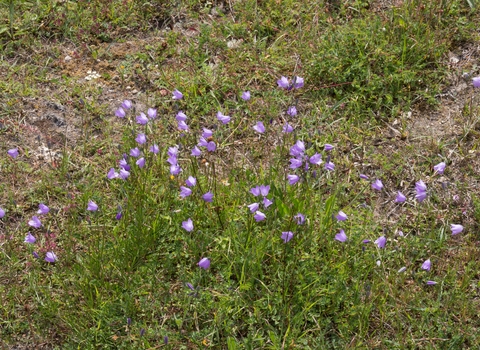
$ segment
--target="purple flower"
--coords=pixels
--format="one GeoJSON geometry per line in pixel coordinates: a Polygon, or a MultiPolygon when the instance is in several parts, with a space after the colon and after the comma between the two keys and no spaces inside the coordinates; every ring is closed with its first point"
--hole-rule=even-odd
{"type": "Polygon", "coordinates": [[[259,133],[263,133],[265,132],[265,128],[264,124],[260,121],[254,126],[253,125],[253,129],[257,132],[259,133]]]}
{"type": "Polygon", "coordinates": [[[194,286],[190,283],[186,283],[186,286],[193,291],[195,291],[195,290],[194,286]]]}
{"type": "Polygon", "coordinates": [[[131,155],[129,156],[135,157],[135,158],[140,156],[141,152],[138,148],[138,147],[131,149],[129,154],[131,155]]]}
{"type": "Polygon", "coordinates": [[[145,165],[145,160],[142,156],[142,158],[139,158],[136,162],[137,165],[141,168],[143,168],[145,165]]]}
{"type": "Polygon", "coordinates": [[[28,225],[33,227],[36,228],[40,228],[42,226],[41,222],[37,216],[33,216],[31,220],[28,221],[28,225]]]}
{"type": "Polygon", "coordinates": [[[140,112],[140,115],[136,117],[136,120],[137,124],[144,125],[146,125],[148,123],[148,119],[146,115],[142,112],[141,114],[140,112]]]}
{"type": "Polygon", "coordinates": [[[212,152],[214,152],[216,149],[216,143],[212,141],[209,141],[207,144],[206,149],[207,147],[207,151],[212,152]]]}
{"type": "Polygon", "coordinates": [[[395,201],[397,203],[402,203],[406,201],[406,197],[405,196],[402,192],[398,191],[395,201]]]}
{"type": "Polygon", "coordinates": [[[383,182],[382,184],[381,180],[377,179],[372,183],[371,187],[376,190],[381,191],[383,187],[383,182]]]}
{"type": "Polygon", "coordinates": [[[48,263],[53,263],[57,261],[57,257],[56,254],[50,251],[46,253],[45,261],[50,262],[48,263]]]}
{"type": "Polygon", "coordinates": [[[293,232],[289,231],[285,232],[282,232],[281,238],[284,242],[285,243],[289,242],[293,237],[294,236],[293,232]]]}
{"type": "Polygon", "coordinates": [[[263,201],[264,208],[268,208],[272,203],[273,205],[273,202],[267,198],[265,197],[264,196],[263,201]]]}
{"type": "Polygon", "coordinates": [[[192,149],[191,154],[191,155],[197,157],[201,156],[201,154],[202,154],[200,149],[196,146],[192,149]]]}
{"type": "Polygon", "coordinates": [[[187,120],[187,116],[181,111],[179,111],[176,115],[176,120],[179,121],[185,121],[187,120]]]}
{"type": "Polygon", "coordinates": [[[362,241],[363,244],[367,244],[371,242],[369,239],[366,239],[362,241]]]}
{"type": "Polygon", "coordinates": [[[129,109],[132,107],[132,102],[128,100],[124,100],[121,105],[122,108],[123,106],[123,108],[128,110],[129,109]]]}
{"type": "Polygon", "coordinates": [[[130,326],[132,321],[130,317],[128,317],[127,320],[127,325],[130,326]]]}
{"type": "Polygon", "coordinates": [[[252,213],[256,212],[259,208],[259,203],[253,203],[251,204],[246,206],[249,208],[249,209],[251,213],[252,213]]]}
{"type": "Polygon", "coordinates": [[[213,131],[209,129],[205,128],[203,128],[203,130],[202,137],[206,139],[207,139],[213,136],[213,131]]]}
{"type": "Polygon", "coordinates": [[[188,187],[194,187],[196,184],[196,178],[192,177],[193,176],[189,176],[187,180],[185,182],[188,187]]]}
{"type": "Polygon", "coordinates": [[[430,259],[427,259],[422,265],[421,267],[423,270],[430,271],[431,267],[431,263],[430,259]]]}
{"type": "Polygon", "coordinates": [[[139,133],[136,138],[137,139],[135,139],[137,143],[141,145],[145,144],[147,140],[146,139],[146,135],[143,133],[139,133]]]}
{"type": "Polygon", "coordinates": [[[458,224],[451,224],[451,227],[452,235],[456,235],[462,232],[464,228],[462,225],[458,224]]]}
{"type": "Polygon", "coordinates": [[[282,131],[284,133],[290,133],[294,130],[293,127],[289,124],[287,123],[283,126],[282,131]]]}
{"type": "Polygon", "coordinates": [[[265,197],[269,194],[270,186],[268,185],[260,185],[259,188],[260,194],[264,197],[265,197]]]}
{"type": "Polygon", "coordinates": [[[0,219],[4,217],[5,215],[5,210],[4,209],[0,207],[0,219]]]}
{"type": "Polygon", "coordinates": [[[397,273],[401,273],[405,272],[407,268],[405,267],[400,268],[397,272],[397,273]]]}
{"type": "Polygon", "coordinates": [[[147,112],[149,118],[151,119],[155,119],[157,116],[157,110],[153,108],[149,108],[147,112]]]}
{"type": "Polygon", "coordinates": [[[202,197],[202,199],[206,202],[211,202],[213,201],[213,197],[214,197],[213,193],[209,191],[210,192],[205,193],[202,197]]]}
{"type": "Polygon", "coordinates": [[[208,145],[208,141],[203,137],[200,137],[199,140],[199,144],[198,142],[197,146],[206,147],[208,145]]]}
{"type": "Polygon", "coordinates": [[[480,75],[479,77],[474,77],[472,80],[474,89],[475,88],[480,88],[480,75]]]}
{"type": "Polygon", "coordinates": [[[232,117],[224,115],[220,112],[221,111],[217,112],[217,119],[224,124],[226,124],[230,122],[231,118],[232,117]]]}
{"type": "Polygon", "coordinates": [[[442,162],[434,166],[434,171],[440,174],[443,174],[446,167],[446,163],[444,162],[442,162]]]}
{"type": "Polygon", "coordinates": [[[182,171],[181,167],[177,164],[175,164],[170,166],[170,171],[171,175],[177,175],[182,171]]]}
{"type": "Polygon", "coordinates": [[[241,96],[241,98],[245,101],[246,101],[250,100],[251,96],[250,92],[248,91],[244,91],[241,96]]]}
{"type": "Polygon", "coordinates": [[[189,128],[185,121],[178,121],[178,129],[182,131],[182,130],[187,131],[189,130],[189,128]]]}
{"type": "Polygon", "coordinates": [[[293,185],[297,183],[300,179],[301,178],[297,175],[294,175],[291,174],[287,175],[287,178],[290,185],[293,185]]]}
{"type": "Polygon", "coordinates": [[[427,191],[426,193],[427,188],[425,184],[421,179],[420,181],[416,182],[415,191],[416,189],[416,199],[420,202],[421,202],[426,199],[427,195],[427,191]]]}
{"type": "Polygon", "coordinates": [[[349,218],[348,217],[343,211],[339,211],[338,215],[336,217],[337,220],[340,221],[345,221],[349,218]]]}
{"type": "Polygon", "coordinates": [[[290,160],[290,164],[289,168],[294,169],[296,169],[302,166],[302,162],[303,163],[301,159],[293,158],[291,159],[290,160]]]}
{"type": "Polygon", "coordinates": [[[126,180],[130,175],[130,172],[122,168],[121,168],[119,172],[119,176],[122,180],[126,180]]]}
{"type": "Polygon", "coordinates": [[[266,219],[266,215],[263,213],[259,211],[256,211],[255,216],[254,214],[254,220],[255,218],[256,222],[258,222],[262,221],[266,219]]]}
{"type": "Polygon", "coordinates": [[[259,196],[261,192],[260,193],[260,188],[261,187],[257,186],[255,187],[254,187],[250,189],[250,193],[251,193],[255,196],[259,196]]]}
{"type": "Polygon", "coordinates": [[[370,178],[368,176],[364,174],[360,174],[360,178],[363,179],[367,180],[370,178]]]}
{"type": "Polygon", "coordinates": [[[36,238],[29,232],[28,232],[24,241],[25,243],[34,244],[36,242],[36,238]]]}
{"type": "Polygon", "coordinates": [[[108,171],[107,176],[107,178],[111,180],[112,179],[116,178],[120,175],[114,170],[116,169],[112,168],[108,171]]]}
{"type": "Polygon", "coordinates": [[[309,162],[312,164],[316,165],[320,165],[323,161],[322,160],[322,155],[318,153],[315,153],[314,155],[309,158],[309,162]]]}
{"type": "Polygon", "coordinates": [[[123,216],[121,209],[121,208],[117,211],[116,218],[115,216],[116,220],[120,220],[123,216]]]}
{"type": "Polygon", "coordinates": [[[326,170],[330,171],[334,171],[335,167],[334,163],[330,161],[329,161],[327,162],[326,162],[324,166],[326,170]]]}
{"type": "Polygon", "coordinates": [[[38,259],[39,257],[38,253],[34,251],[33,250],[32,254],[34,258],[38,259]]]}
{"type": "Polygon", "coordinates": [[[164,336],[164,344],[167,345],[169,341],[169,340],[168,336],[164,336]]]}
{"type": "Polygon", "coordinates": [[[278,86],[285,89],[289,88],[289,82],[288,78],[287,78],[283,76],[281,76],[281,77],[277,82],[278,86]]]}
{"type": "Polygon", "coordinates": [[[14,149],[9,149],[7,152],[8,155],[15,159],[16,158],[17,158],[19,154],[18,149],[19,148],[12,148],[14,149]]]}
{"type": "Polygon", "coordinates": [[[437,282],[430,280],[425,283],[428,285],[436,285],[437,283],[437,282]]]}
{"type": "Polygon", "coordinates": [[[289,154],[294,157],[302,157],[305,151],[305,146],[303,141],[299,140],[297,140],[297,142],[290,148],[290,152],[289,154]]]}
{"type": "Polygon", "coordinates": [[[379,237],[377,240],[376,239],[374,243],[380,248],[384,248],[386,244],[386,240],[385,236],[383,236],[379,237]]]}
{"type": "Polygon", "coordinates": [[[146,329],[142,328],[140,330],[140,337],[144,336],[145,332],[145,330],[146,329]]]}
{"type": "Polygon", "coordinates": [[[299,213],[298,214],[294,216],[294,220],[295,219],[297,224],[299,225],[303,225],[305,222],[305,216],[303,214],[299,213]]]}
{"type": "Polygon", "coordinates": [[[296,76],[293,81],[293,86],[295,89],[302,88],[304,85],[304,79],[300,77],[296,76]]]}
{"type": "Polygon", "coordinates": [[[178,90],[176,88],[173,92],[173,96],[171,97],[175,100],[178,100],[183,98],[183,94],[178,90]]]}
{"type": "Polygon", "coordinates": [[[334,146],[330,144],[325,144],[324,146],[324,150],[326,151],[330,151],[333,150],[334,146]]]}
{"type": "Polygon", "coordinates": [[[202,258],[197,265],[201,268],[204,269],[208,269],[210,266],[210,260],[207,258],[202,258]]]}
{"type": "Polygon", "coordinates": [[[160,150],[159,151],[159,146],[156,144],[155,144],[151,146],[149,150],[154,154],[158,154],[160,150]]]}
{"type": "Polygon", "coordinates": [[[192,194],[192,190],[189,188],[184,186],[180,186],[180,197],[184,198],[190,196],[192,194]]]}
{"type": "Polygon", "coordinates": [[[98,209],[98,205],[94,202],[91,200],[90,199],[87,206],[87,210],[90,211],[97,211],[98,209]]]}
{"type": "Polygon", "coordinates": [[[39,206],[39,211],[38,209],[37,214],[43,215],[48,214],[49,210],[50,210],[49,207],[42,203],[40,203],[39,206]]]}
{"type": "Polygon", "coordinates": [[[185,221],[182,222],[182,228],[189,232],[193,231],[194,227],[193,222],[190,218],[185,221]]]}
{"type": "Polygon", "coordinates": [[[119,166],[123,169],[127,171],[129,171],[131,168],[128,164],[125,158],[122,158],[119,162],[119,166]]]}
{"type": "Polygon", "coordinates": [[[120,107],[115,111],[115,115],[120,118],[124,118],[126,115],[126,113],[122,107],[120,107]]]}
{"type": "Polygon", "coordinates": [[[335,235],[335,239],[340,242],[345,242],[347,239],[347,237],[343,229],[341,229],[339,233],[335,235]]]}
{"type": "Polygon", "coordinates": [[[297,110],[295,106],[290,106],[287,110],[287,114],[292,117],[296,116],[297,114],[297,110]]]}

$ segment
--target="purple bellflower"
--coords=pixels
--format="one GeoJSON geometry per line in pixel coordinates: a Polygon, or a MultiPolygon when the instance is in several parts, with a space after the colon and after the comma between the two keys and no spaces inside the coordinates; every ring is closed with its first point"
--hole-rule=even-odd
{"type": "Polygon", "coordinates": [[[188,187],[193,187],[195,186],[197,181],[195,180],[197,179],[191,176],[189,176],[187,180],[185,182],[188,187]]]}
{"type": "Polygon", "coordinates": [[[34,244],[36,241],[36,239],[29,231],[26,236],[24,241],[25,243],[34,244]]]}
{"type": "Polygon", "coordinates": [[[0,219],[4,217],[5,215],[5,210],[4,209],[0,207],[0,219]]]}
{"type": "Polygon", "coordinates": [[[305,217],[302,213],[298,213],[298,214],[294,216],[294,220],[295,219],[297,224],[299,225],[303,225],[305,222],[305,217]]]}
{"type": "Polygon", "coordinates": [[[423,270],[430,271],[431,267],[431,263],[430,259],[427,259],[422,265],[421,267],[423,270]]]}
{"type": "Polygon", "coordinates": [[[295,106],[290,106],[287,110],[287,114],[292,117],[295,117],[297,114],[297,110],[295,106]]]}
{"type": "Polygon", "coordinates": [[[340,221],[345,221],[349,218],[348,217],[343,211],[339,211],[338,215],[336,217],[337,220],[340,221]]]}
{"type": "Polygon", "coordinates": [[[98,205],[94,202],[91,200],[90,199],[87,206],[87,210],[90,211],[97,211],[98,209],[98,205]]]}
{"type": "Polygon", "coordinates": [[[158,145],[157,144],[153,144],[150,148],[149,150],[154,154],[158,154],[160,150],[158,145]]]}
{"type": "Polygon", "coordinates": [[[124,100],[121,105],[121,107],[128,110],[129,109],[132,107],[132,102],[129,100],[124,100]]]}
{"type": "Polygon", "coordinates": [[[119,107],[115,112],[115,116],[120,117],[118,118],[123,118],[127,115],[126,114],[125,110],[121,107],[119,107]]]}
{"type": "Polygon", "coordinates": [[[182,222],[182,228],[189,232],[193,231],[194,227],[193,222],[190,218],[185,221],[182,222]]]}
{"type": "Polygon", "coordinates": [[[384,248],[386,244],[386,240],[387,241],[385,236],[383,236],[379,237],[377,240],[376,239],[374,243],[380,248],[384,248]]]}
{"type": "Polygon", "coordinates": [[[264,133],[265,132],[265,128],[264,124],[260,121],[258,122],[257,123],[257,124],[253,126],[253,128],[256,132],[260,133],[264,133]]]}
{"type": "Polygon", "coordinates": [[[7,152],[7,153],[10,157],[14,158],[14,159],[18,157],[19,154],[18,149],[19,148],[12,148],[14,149],[9,149],[7,152]]]}
{"type": "Polygon", "coordinates": [[[202,199],[206,202],[211,202],[213,201],[213,197],[214,197],[213,193],[209,191],[210,192],[205,193],[202,197],[202,199]]]}
{"type": "Polygon", "coordinates": [[[37,216],[33,216],[31,220],[28,221],[28,225],[35,228],[39,228],[43,225],[37,216]]]}
{"type": "Polygon", "coordinates": [[[335,235],[335,240],[339,241],[340,242],[345,242],[347,241],[347,237],[343,229],[341,229],[338,234],[335,235]]]}
{"type": "Polygon", "coordinates": [[[383,182],[382,184],[381,180],[377,179],[372,183],[371,187],[376,190],[381,191],[383,187],[383,182]]]}
{"type": "Polygon", "coordinates": [[[48,263],[53,263],[57,261],[57,257],[55,253],[50,251],[46,253],[45,261],[50,262],[48,263]]]}
{"type": "Polygon", "coordinates": [[[451,229],[452,235],[456,235],[462,232],[464,228],[462,225],[458,224],[451,224],[451,229]]]}
{"type": "Polygon", "coordinates": [[[149,108],[147,112],[149,118],[151,119],[155,119],[157,116],[157,110],[153,108],[149,108]]]}
{"type": "Polygon", "coordinates": [[[187,119],[187,116],[181,111],[179,111],[176,115],[176,120],[180,122],[180,121],[184,121],[184,123],[187,119]]]}
{"type": "Polygon", "coordinates": [[[217,111],[217,119],[224,124],[226,124],[230,122],[231,118],[230,116],[224,115],[219,111],[218,113],[217,111]]]}
{"type": "Polygon", "coordinates": [[[148,119],[146,115],[145,115],[142,111],[139,116],[136,117],[136,120],[137,124],[144,125],[146,125],[148,123],[148,119]]]}
{"type": "Polygon", "coordinates": [[[241,96],[241,98],[245,101],[246,101],[250,100],[251,96],[250,92],[248,91],[244,91],[241,96]]]}
{"type": "Polygon", "coordinates": [[[283,126],[282,131],[284,133],[291,133],[294,129],[290,124],[287,123],[283,126]]]}
{"type": "Polygon", "coordinates": [[[184,186],[180,186],[180,197],[184,198],[190,196],[192,194],[192,190],[189,188],[184,186]]]}
{"type": "Polygon", "coordinates": [[[177,100],[179,100],[183,98],[183,94],[178,90],[176,88],[173,92],[173,94],[172,99],[177,100]]]}
{"type": "Polygon", "coordinates": [[[139,158],[136,162],[137,166],[140,166],[138,167],[143,168],[145,165],[145,158],[141,157],[143,158],[139,158]]]}
{"type": "Polygon", "coordinates": [[[473,86],[475,88],[480,88],[480,76],[476,77],[475,76],[472,80],[473,86]]]}
{"type": "Polygon", "coordinates": [[[256,211],[255,215],[254,216],[255,221],[257,222],[264,221],[266,219],[266,215],[263,213],[259,211],[256,211]]]}
{"type": "Polygon", "coordinates": [[[39,204],[39,210],[38,208],[37,214],[44,215],[48,214],[49,210],[50,211],[49,207],[42,203],[39,204]]]}
{"type": "Polygon", "coordinates": [[[209,259],[207,258],[202,258],[197,265],[201,268],[203,269],[207,269],[210,267],[210,263],[211,264],[209,259]]]}
{"type": "Polygon", "coordinates": [[[285,243],[289,242],[293,237],[294,235],[294,233],[290,231],[286,231],[288,232],[282,232],[281,238],[284,242],[285,243]]]}
{"type": "Polygon", "coordinates": [[[290,174],[286,176],[288,177],[287,178],[290,185],[293,185],[297,183],[300,179],[300,177],[298,175],[290,174]]]}
{"type": "Polygon", "coordinates": [[[443,174],[446,167],[446,163],[444,162],[442,162],[434,166],[434,171],[438,173],[439,174],[443,174]]]}
{"type": "Polygon", "coordinates": [[[147,140],[146,139],[146,135],[143,133],[139,133],[136,138],[137,139],[135,139],[137,143],[141,145],[145,144],[147,140]]]}
{"type": "Polygon", "coordinates": [[[402,203],[406,201],[406,197],[405,196],[402,192],[398,191],[395,201],[397,203],[402,203]]]}

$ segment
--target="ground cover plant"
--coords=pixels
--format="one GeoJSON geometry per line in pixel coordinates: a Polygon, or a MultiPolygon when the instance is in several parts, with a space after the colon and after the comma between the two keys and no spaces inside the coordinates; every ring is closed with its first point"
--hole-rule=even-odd
{"type": "Polygon", "coordinates": [[[3,8],[1,86],[4,92],[0,105],[1,156],[0,235],[1,345],[6,348],[91,349],[213,348],[217,349],[440,348],[476,348],[479,344],[479,238],[478,136],[480,73],[475,63],[480,56],[474,22],[479,19],[475,3],[461,1],[425,3],[411,0],[393,5],[375,1],[308,2],[272,1],[233,2],[135,2],[123,1],[75,2],[9,1],[3,8]],[[434,117],[437,113],[449,114],[449,119],[434,117]],[[451,95],[454,105],[445,110],[451,95]]]}

